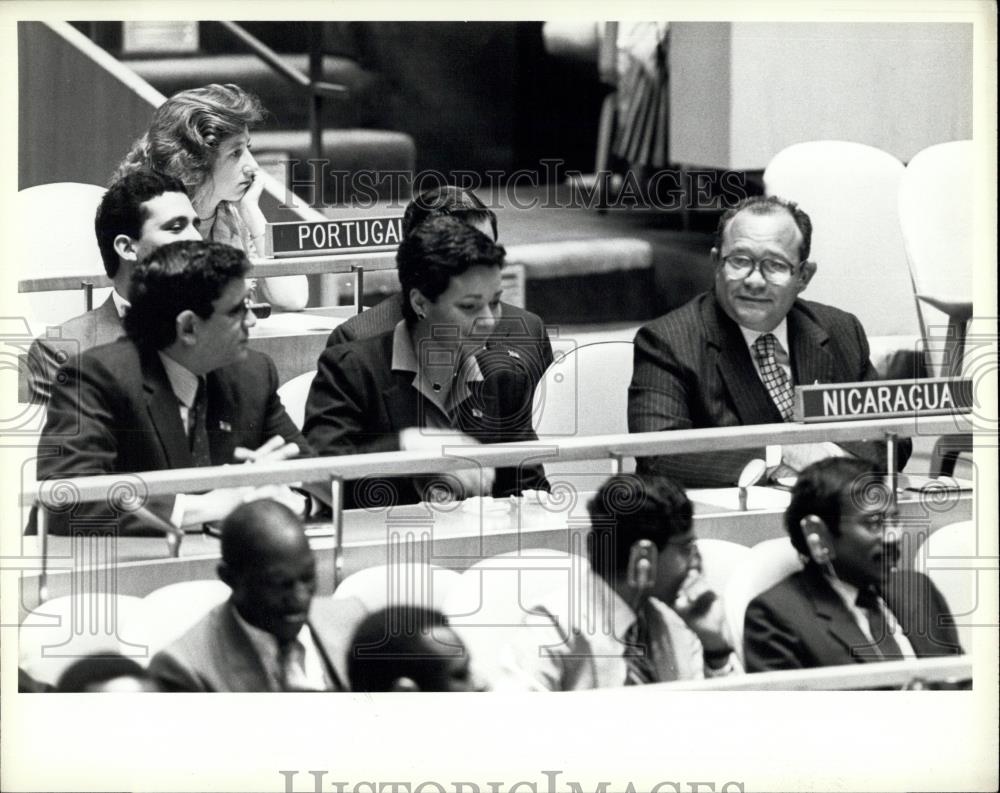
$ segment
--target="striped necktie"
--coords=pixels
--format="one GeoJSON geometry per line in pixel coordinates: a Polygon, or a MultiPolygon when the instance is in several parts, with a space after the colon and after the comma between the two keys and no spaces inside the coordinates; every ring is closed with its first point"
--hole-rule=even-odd
{"type": "Polygon", "coordinates": [[[781,414],[784,421],[791,420],[793,409],[793,391],[784,369],[777,363],[776,354],[777,341],[774,335],[770,333],[765,333],[758,337],[753,346],[754,355],[758,364],[764,384],[772,400],[781,414]]]}

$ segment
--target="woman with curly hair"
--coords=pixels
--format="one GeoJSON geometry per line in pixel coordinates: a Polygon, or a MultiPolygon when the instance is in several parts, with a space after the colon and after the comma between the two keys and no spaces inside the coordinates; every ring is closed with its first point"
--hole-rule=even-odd
{"type": "MultiPolygon", "coordinates": [[[[201,220],[200,231],[204,239],[232,245],[244,251],[248,256],[263,255],[263,241],[266,221],[258,205],[263,188],[258,165],[250,151],[250,130],[262,121],[265,112],[258,98],[233,84],[212,84],[201,88],[186,90],[175,94],[155,111],[149,129],[135,143],[115,174],[115,179],[140,167],[148,167],[176,177],[184,183],[201,220]]],[[[308,288],[305,275],[260,279],[261,297],[278,307],[290,310],[301,310],[307,302],[308,288]]]]}

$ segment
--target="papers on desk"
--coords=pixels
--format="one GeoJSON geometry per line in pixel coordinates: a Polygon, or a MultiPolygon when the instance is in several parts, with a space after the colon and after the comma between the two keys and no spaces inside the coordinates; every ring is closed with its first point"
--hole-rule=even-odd
{"type": "Polygon", "coordinates": [[[328,333],[344,321],[345,317],[330,316],[314,313],[303,312],[303,313],[288,312],[273,314],[265,319],[259,319],[255,325],[250,331],[251,337],[280,336],[323,332],[328,333]]]}
{"type": "MultiPolygon", "coordinates": [[[[720,511],[740,511],[739,502],[739,488],[688,489],[687,494],[693,505],[695,514],[701,514],[720,511]]],[[[786,491],[768,487],[752,486],[748,488],[747,511],[760,510],[784,510],[790,502],[790,494],[786,491]]]]}
{"type": "Polygon", "coordinates": [[[973,481],[946,476],[936,478],[920,475],[901,474],[900,479],[900,488],[910,491],[917,492],[931,491],[940,492],[973,492],[973,481]]]}

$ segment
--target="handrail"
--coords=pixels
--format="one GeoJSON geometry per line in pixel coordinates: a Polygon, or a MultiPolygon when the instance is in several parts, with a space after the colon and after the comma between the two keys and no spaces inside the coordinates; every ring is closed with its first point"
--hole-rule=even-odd
{"type": "Polygon", "coordinates": [[[750,691],[773,690],[840,690],[884,688],[921,688],[933,683],[951,684],[972,679],[972,660],[969,655],[913,659],[810,669],[772,671],[702,680],[665,683],[642,687],[647,694],[657,690],[668,691],[750,691]]]}
{"type": "Polygon", "coordinates": [[[379,476],[428,474],[478,466],[491,467],[516,467],[528,461],[538,463],[620,457],[636,457],[745,448],[773,444],[858,440],[882,440],[885,435],[938,435],[973,431],[971,416],[955,415],[866,420],[799,425],[794,423],[577,437],[556,440],[445,447],[444,453],[416,452],[390,452],[302,459],[249,465],[228,465],[47,480],[26,485],[21,499],[60,508],[67,493],[82,502],[104,500],[112,487],[121,488],[123,482],[134,482],[145,495],[155,496],[204,490],[208,487],[257,486],[331,480],[350,480],[379,476]]]}
{"type": "MultiPolygon", "coordinates": [[[[318,255],[282,258],[252,258],[249,277],[266,277],[291,275],[346,274],[354,272],[355,268],[362,268],[367,271],[396,269],[395,252],[373,252],[369,253],[318,255]]],[[[24,279],[18,281],[18,293],[25,293],[79,289],[82,281],[90,282],[97,288],[110,287],[111,282],[104,273],[75,273],[24,279]]]]}

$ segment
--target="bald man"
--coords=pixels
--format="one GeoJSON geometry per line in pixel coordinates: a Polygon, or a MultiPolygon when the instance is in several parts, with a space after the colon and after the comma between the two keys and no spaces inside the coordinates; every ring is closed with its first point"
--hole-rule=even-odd
{"type": "Polygon", "coordinates": [[[313,601],[316,587],[316,562],[300,521],[291,510],[275,501],[261,500],[239,506],[223,521],[219,578],[233,590],[230,599],[212,610],[183,636],[153,657],[149,670],[165,690],[206,692],[333,691],[347,690],[346,659],[352,631],[363,615],[361,605],[351,600],[334,603],[328,599],[313,601]]]}

